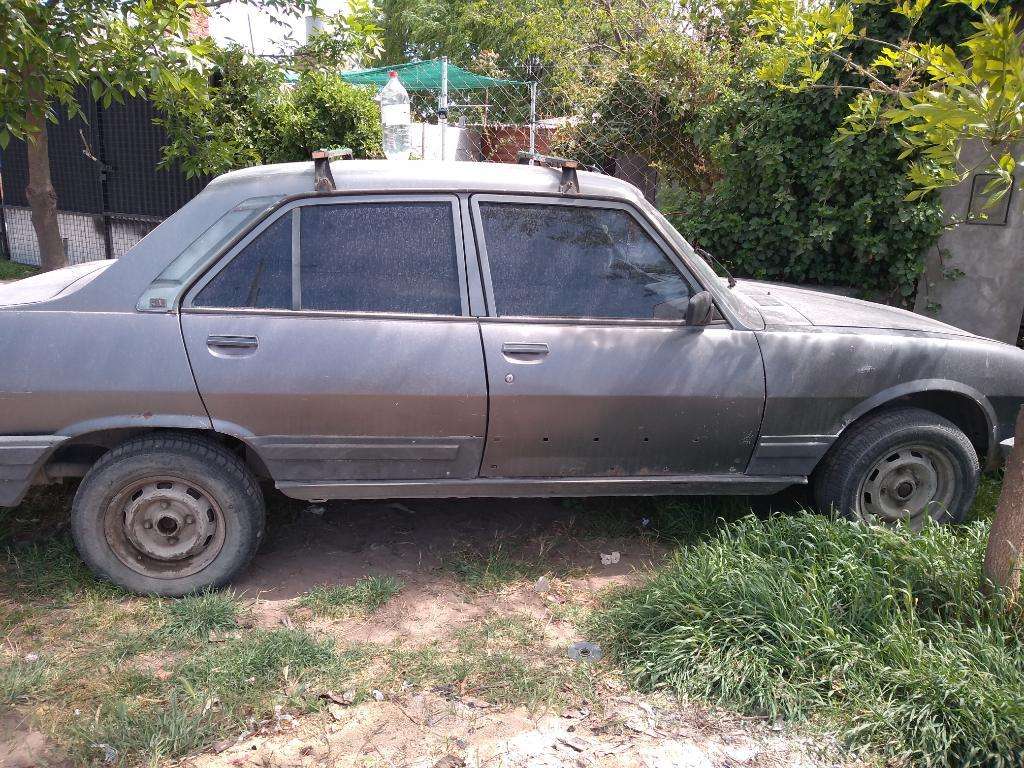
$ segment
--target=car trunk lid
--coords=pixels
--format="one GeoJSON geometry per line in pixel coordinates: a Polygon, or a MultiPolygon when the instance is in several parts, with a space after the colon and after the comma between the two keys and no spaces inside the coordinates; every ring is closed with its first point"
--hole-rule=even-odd
{"type": "Polygon", "coordinates": [[[100,274],[115,261],[103,260],[74,265],[44,273],[5,284],[0,285],[0,307],[8,307],[43,302],[81,287],[100,274]]]}

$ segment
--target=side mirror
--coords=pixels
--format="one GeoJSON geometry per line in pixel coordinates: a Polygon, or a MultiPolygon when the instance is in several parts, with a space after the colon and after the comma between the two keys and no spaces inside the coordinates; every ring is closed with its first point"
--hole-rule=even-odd
{"type": "Polygon", "coordinates": [[[689,305],[691,300],[686,298],[669,299],[654,306],[653,311],[653,318],[661,320],[683,320],[687,316],[689,305]]]}
{"type": "Polygon", "coordinates": [[[706,291],[701,291],[690,297],[686,307],[685,318],[687,326],[701,327],[707,325],[711,320],[713,313],[713,304],[710,292],[706,291]]]}
{"type": "Polygon", "coordinates": [[[713,305],[709,291],[702,291],[689,298],[677,298],[667,300],[656,305],[653,310],[653,319],[670,320],[684,320],[688,326],[705,326],[711,321],[713,305]]]}

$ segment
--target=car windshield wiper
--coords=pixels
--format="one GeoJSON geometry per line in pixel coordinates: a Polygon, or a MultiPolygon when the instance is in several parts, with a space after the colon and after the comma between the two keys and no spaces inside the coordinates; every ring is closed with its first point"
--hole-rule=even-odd
{"type": "Polygon", "coordinates": [[[730,289],[736,286],[736,281],[727,268],[715,257],[708,251],[701,247],[695,247],[693,250],[713,267],[716,267],[724,273],[727,279],[728,286],[730,289]]]}

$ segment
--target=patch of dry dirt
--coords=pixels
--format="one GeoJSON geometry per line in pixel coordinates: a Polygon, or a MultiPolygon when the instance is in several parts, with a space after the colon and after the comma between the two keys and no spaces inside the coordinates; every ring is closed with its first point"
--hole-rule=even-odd
{"type": "Polygon", "coordinates": [[[624,695],[610,696],[601,715],[575,709],[561,714],[534,715],[525,710],[470,706],[426,692],[397,701],[370,702],[340,713],[337,720],[324,717],[293,725],[285,720],[270,732],[221,746],[222,751],[184,760],[183,768],[293,768],[401,766],[405,768],[559,768],[563,766],[625,768],[822,768],[838,764],[835,749],[778,730],[767,724],[693,706],[682,707],[669,701],[624,695]]]}
{"type": "MultiPolygon", "coordinates": [[[[280,626],[294,609],[298,598],[317,585],[349,584],[369,575],[391,575],[404,583],[402,591],[377,613],[365,619],[311,623],[345,642],[408,643],[430,642],[486,616],[522,614],[550,623],[553,607],[570,600],[554,591],[544,596],[529,588],[503,590],[496,594],[476,594],[463,588],[444,567],[445,560],[466,549],[483,552],[501,545],[518,559],[539,564],[561,577],[559,583],[574,594],[572,600],[586,602],[604,588],[636,580],[638,571],[661,559],[665,550],[655,543],[638,538],[608,540],[579,538],[575,530],[575,513],[556,500],[421,500],[400,502],[333,502],[321,507],[290,507],[285,520],[269,519],[269,538],[247,573],[234,586],[244,598],[251,598],[252,619],[258,626],[280,626]],[[601,553],[620,552],[618,563],[602,566],[601,553]]],[[[565,627],[551,626],[554,637],[562,637],[565,627]]]]}
{"type": "Polygon", "coordinates": [[[58,750],[42,732],[32,727],[24,716],[15,710],[0,711],[0,768],[40,768],[44,766],[51,768],[66,768],[72,764],[63,760],[58,750]]]}

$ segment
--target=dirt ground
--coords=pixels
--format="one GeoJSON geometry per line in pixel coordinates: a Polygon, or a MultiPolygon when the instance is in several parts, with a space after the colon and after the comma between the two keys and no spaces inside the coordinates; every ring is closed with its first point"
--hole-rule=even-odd
{"type": "Polygon", "coordinates": [[[364,621],[334,623],[328,628],[349,641],[389,642],[398,639],[411,643],[432,640],[479,620],[484,614],[525,612],[543,619],[556,596],[538,594],[531,584],[511,584],[499,594],[465,594],[443,567],[446,560],[461,552],[486,552],[501,548],[515,551],[517,558],[539,563],[562,578],[564,584],[586,596],[617,584],[625,584],[663,557],[664,548],[639,537],[587,539],[576,535],[579,513],[557,500],[463,500],[372,502],[339,502],[306,507],[287,522],[274,526],[251,568],[235,585],[240,594],[256,599],[254,610],[262,623],[271,624],[289,611],[296,599],[318,585],[348,583],[372,575],[392,575],[404,584],[403,590],[382,609],[364,621]],[[619,553],[618,563],[602,565],[601,554],[619,553]]]}
{"type": "Polygon", "coordinates": [[[418,693],[403,700],[366,704],[349,710],[336,722],[279,723],[267,733],[244,739],[225,748],[223,752],[186,759],[180,765],[192,768],[262,767],[399,766],[406,768],[485,768],[558,768],[562,766],[606,766],[610,768],[775,768],[811,768],[833,764],[826,749],[812,740],[774,731],[768,725],[655,698],[610,694],[604,714],[597,716],[584,709],[538,715],[521,708],[487,708],[449,701],[430,693],[418,693]]]}
{"type": "MultiPolygon", "coordinates": [[[[246,609],[246,625],[271,629],[299,625],[344,647],[372,644],[407,650],[465,637],[497,620],[526,621],[538,628],[538,653],[549,653],[566,666],[589,663],[569,659],[570,644],[587,640],[575,619],[607,589],[636,582],[667,550],[650,537],[593,531],[581,536],[587,511],[577,501],[515,500],[360,502],[305,505],[277,499],[263,548],[235,588],[246,609]],[[311,615],[298,601],[318,585],[349,584],[375,574],[400,579],[403,588],[375,613],[337,618],[311,615]],[[518,562],[541,563],[539,582],[534,573],[510,574],[497,587],[473,588],[454,575],[449,562],[463,552],[502,552],[514,552],[518,562]]],[[[315,766],[394,766],[451,768],[457,766],[620,766],[716,768],[837,765],[846,761],[833,746],[794,732],[787,726],[631,692],[607,660],[596,662],[598,705],[555,709],[489,703],[454,686],[424,687],[401,683],[355,703],[336,693],[325,711],[297,715],[285,711],[176,764],[197,768],[315,766]]],[[[45,725],[12,708],[0,717],[0,767],[72,765],[44,733],[45,725]]]]}

